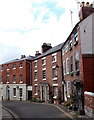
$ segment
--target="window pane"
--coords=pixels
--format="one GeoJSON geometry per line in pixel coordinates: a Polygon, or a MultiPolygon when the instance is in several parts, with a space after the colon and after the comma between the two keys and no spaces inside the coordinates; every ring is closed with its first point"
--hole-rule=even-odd
{"type": "Polygon", "coordinates": [[[22,89],[21,87],[19,91],[20,93],[20,97],[22,97],[22,89]]]}
{"type": "Polygon", "coordinates": [[[46,70],[44,70],[42,71],[43,77],[44,80],[46,77],[46,70]]]}
{"type": "Polygon", "coordinates": [[[20,75],[19,77],[19,81],[22,82],[23,80],[23,75],[20,75]]]}
{"type": "Polygon", "coordinates": [[[13,88],[13,96],[16,96],[16,88],[13,88]]]}
{"type": "Polygon", "coordinates": [[[58,87],[53,87],[54,91],[54,96],[58,96],[58,87]]]}

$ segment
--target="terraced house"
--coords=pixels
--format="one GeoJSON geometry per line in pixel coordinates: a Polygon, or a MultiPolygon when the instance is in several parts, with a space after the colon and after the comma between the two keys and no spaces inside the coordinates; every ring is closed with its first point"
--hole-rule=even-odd
{"type": "Polygon", "coordinates": [[[53,47],[49,44],[45,43],[42,46],[42,54],[40,54],[37,50],[36,54],[36,58],[33,60],[32,65],[32,95],[35,96],[40,99],[45,101],[46,102],[52,100],[61,99],[63,95],[62,92],[62,79],[63,81],[62,76],[62,51],[61,49],[63,45],[63,43],[56,46],[52,48],[53,47]]]}
{"type": "Polygon", "coordinates": [[[63,63],[63,70],[65,83],[64,86],[64,97],[65,101],[67,101],[73,97],[75,96],[75,102],[78,109],[81,113],[84,109],[85,111],[85,112],[91,116],[93,116],[94,106],[94,67],[94,28],[94,9],[92,3],[90,6],[88,2],[85,4],[83,1],[81,5],[81,9],[79,12],[79,18],[80,20],[75,26],[65,42],[62,50],[63,56],[62,55],[63,63]]]}
{"type": "Polygon", "coordinates": [[[35,57],[30,56],[28,57],[22,56],[22,58],[20,59],[16,59],[14,60],[1,65],[1,72],[0,74],[2,79],[3,85],[3,99],[6,100],[6,99],[13,100],[30,100],[32,95],[33,96],[37,98],[46,102],[53,102],[56,104],[58,104],[60,100],[61,100],[66,103],[72,99],[74,100],[74,103],[80,114],[84,114],[84,110],[87,115],[91,117],[94,116],[94,11],[93,4],[89,4],[89,2],[86,3],[82,2],[80,11],[79,12],[79,21],[75,26],[73,29],[65,42],[58,45],[54,47],[47,43],[43,43],[42,48],[42,53],[39,53],[39,51],[36,51],[35,57]]]}

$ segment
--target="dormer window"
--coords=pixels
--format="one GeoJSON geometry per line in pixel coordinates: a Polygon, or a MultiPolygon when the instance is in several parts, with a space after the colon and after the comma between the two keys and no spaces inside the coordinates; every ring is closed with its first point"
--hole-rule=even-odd
{"type": "Polygon", "coordinates": [[[13,64],[13,69],[16,69],[16,64],[13,64]]]}
{"type": "Polygon", "coordinates": [[[43,58],[42,59],[42,66],[46,65],[46,57],[45,57],[43,58]]]}
{"type": "Polygon", "coordinates": [[[23,64],[21,62],[19,65],[19,68],[23,68],[23,64]]]}

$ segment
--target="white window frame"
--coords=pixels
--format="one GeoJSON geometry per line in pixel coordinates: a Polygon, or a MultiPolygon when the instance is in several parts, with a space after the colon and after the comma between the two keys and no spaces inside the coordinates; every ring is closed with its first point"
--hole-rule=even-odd
{"type": "Polygon", "coordinates": [[[77,31],[74,35],[75,42],[78,42],[78,33],[77,31]]]}
{"type": "Polygon", "coordinates": [[[43,66],[46,65],[46,57],[43,57],[42,60],[43,61],[45,62],[41,65],[43,66]]]}
{"type": "Polygon", "coordinates": [[[36,90],[35,88],[35,94],[33,95],[38,95],[38,91],[38,85],[33,86],[36,88],[37,88],[36,90]]]}
{"type": "Polygon", "coordinates": [[[20,75],[19,78],[19,82],[22,83],[23,83],[23,75],[20,75]],[[20,81],[20,77],[22,76],[22,81],[20,81]]]}
{"type": "Polygon", "coordinates": [[[23,63],[21,62],[20,64],[19,62],[19,67],[20,69],[23,68],[23,63]],[[20,65],[21,63],[22,65],[21,67],[20,65]]]}
{"type": "Polygon", "coordinates": [[[34,68],[37,68],[37,60],[35,60],[34,63],[34,68]],[[36,66],[35,64],[36,62],[36,66]]]}
{"type": "Polygon", "coordinates": [[[62,50],[62,54],[64,57],[65,52],[63,48],[62,50]]]}
{"type": "Polygon", "coordinates": [[[67,58],[66,61],[66,74],[69,74],[69,58],[67,58]]]}
{"type": "Polygon", "coordinates": [[[57,62],[57,53],[53,53],[52,56],[53,57],[55,57],[55,58],[54,62],[52,57],[52,62],[52,63],[57,62]]]}
{"type": "Polygon", "coordinates": [[[38,78],[38,74],[37,70],[34,70],[34,81],[37,81],[37,78],[35,80],[35,73],[37,73],[37,76],[38,78]]]}
{"type": "Polygon", "coordinates": [[[58,74],[57,72],[57,76],[53,77],[53,69],[56,69],[56,73],[57,71],[56,66],[53,66],[52,69],[52,76],[53,80],[57,80],[58,74]]]}
{"type": "Polygon", "coordinates": [[[44,79],[43,76],[43,71],[46,71],[46,68],[43,68],[42,71],[42,80],[46,80],[46,76],[44,79]]]}
{"type": "Polygon", "coordinates": [[[58,97],[58,86],[53,86],[54,94],[54,98],[53,96],[54,99],[58,97]]]}
{"type": "Polygon", "coordinates": [[[14,75],[13,76],[13,83],[16,83],[16,75],[14,75]],[[14,80],[14,76],[15,76],[15,82],[14,80]]]}
{"type": "Polygon", "coordinates": [[[65,47],[66,53],[68,52],[69,48],[68,42],[65,47]]]}
{"type": "Polygon", "coordinates": [[[67,97],[70,98],[71,90],[71,82],[69,81],[67,81],[67,97]]]}
{"type": "Polygon", "coordinates": [[[63,67],[64,75],[66,75],[66,63],[67,62],[63,61],[63,67]]]}
{"type": "Polygon", "coordinates": [[[9,81],[9,76],[10,76],[8,72],[7,74],[7,80],[6,82],[8,85],[9,81]]]}

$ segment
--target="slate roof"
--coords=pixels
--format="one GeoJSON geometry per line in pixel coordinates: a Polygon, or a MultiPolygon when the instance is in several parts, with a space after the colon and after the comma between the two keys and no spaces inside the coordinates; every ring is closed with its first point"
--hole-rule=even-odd
{"type": "Polygon", "coordinates": [[[65,43],[62,43],[58,45],[54,47],[53,47],[40,55],[33,60],[35,60],[46,56],[53,53],[58,51],[61,50],[64,44],[65,43]]]}
{"type": "Polygon", "coordinates": [[[32,56],[27,56],[27,57],[20,59],[14,59],[5,63],[1,64],[4,65],[2,64],[7,64],[20,61],[27,60],[32,60],[36,57],[32,56]]]}

